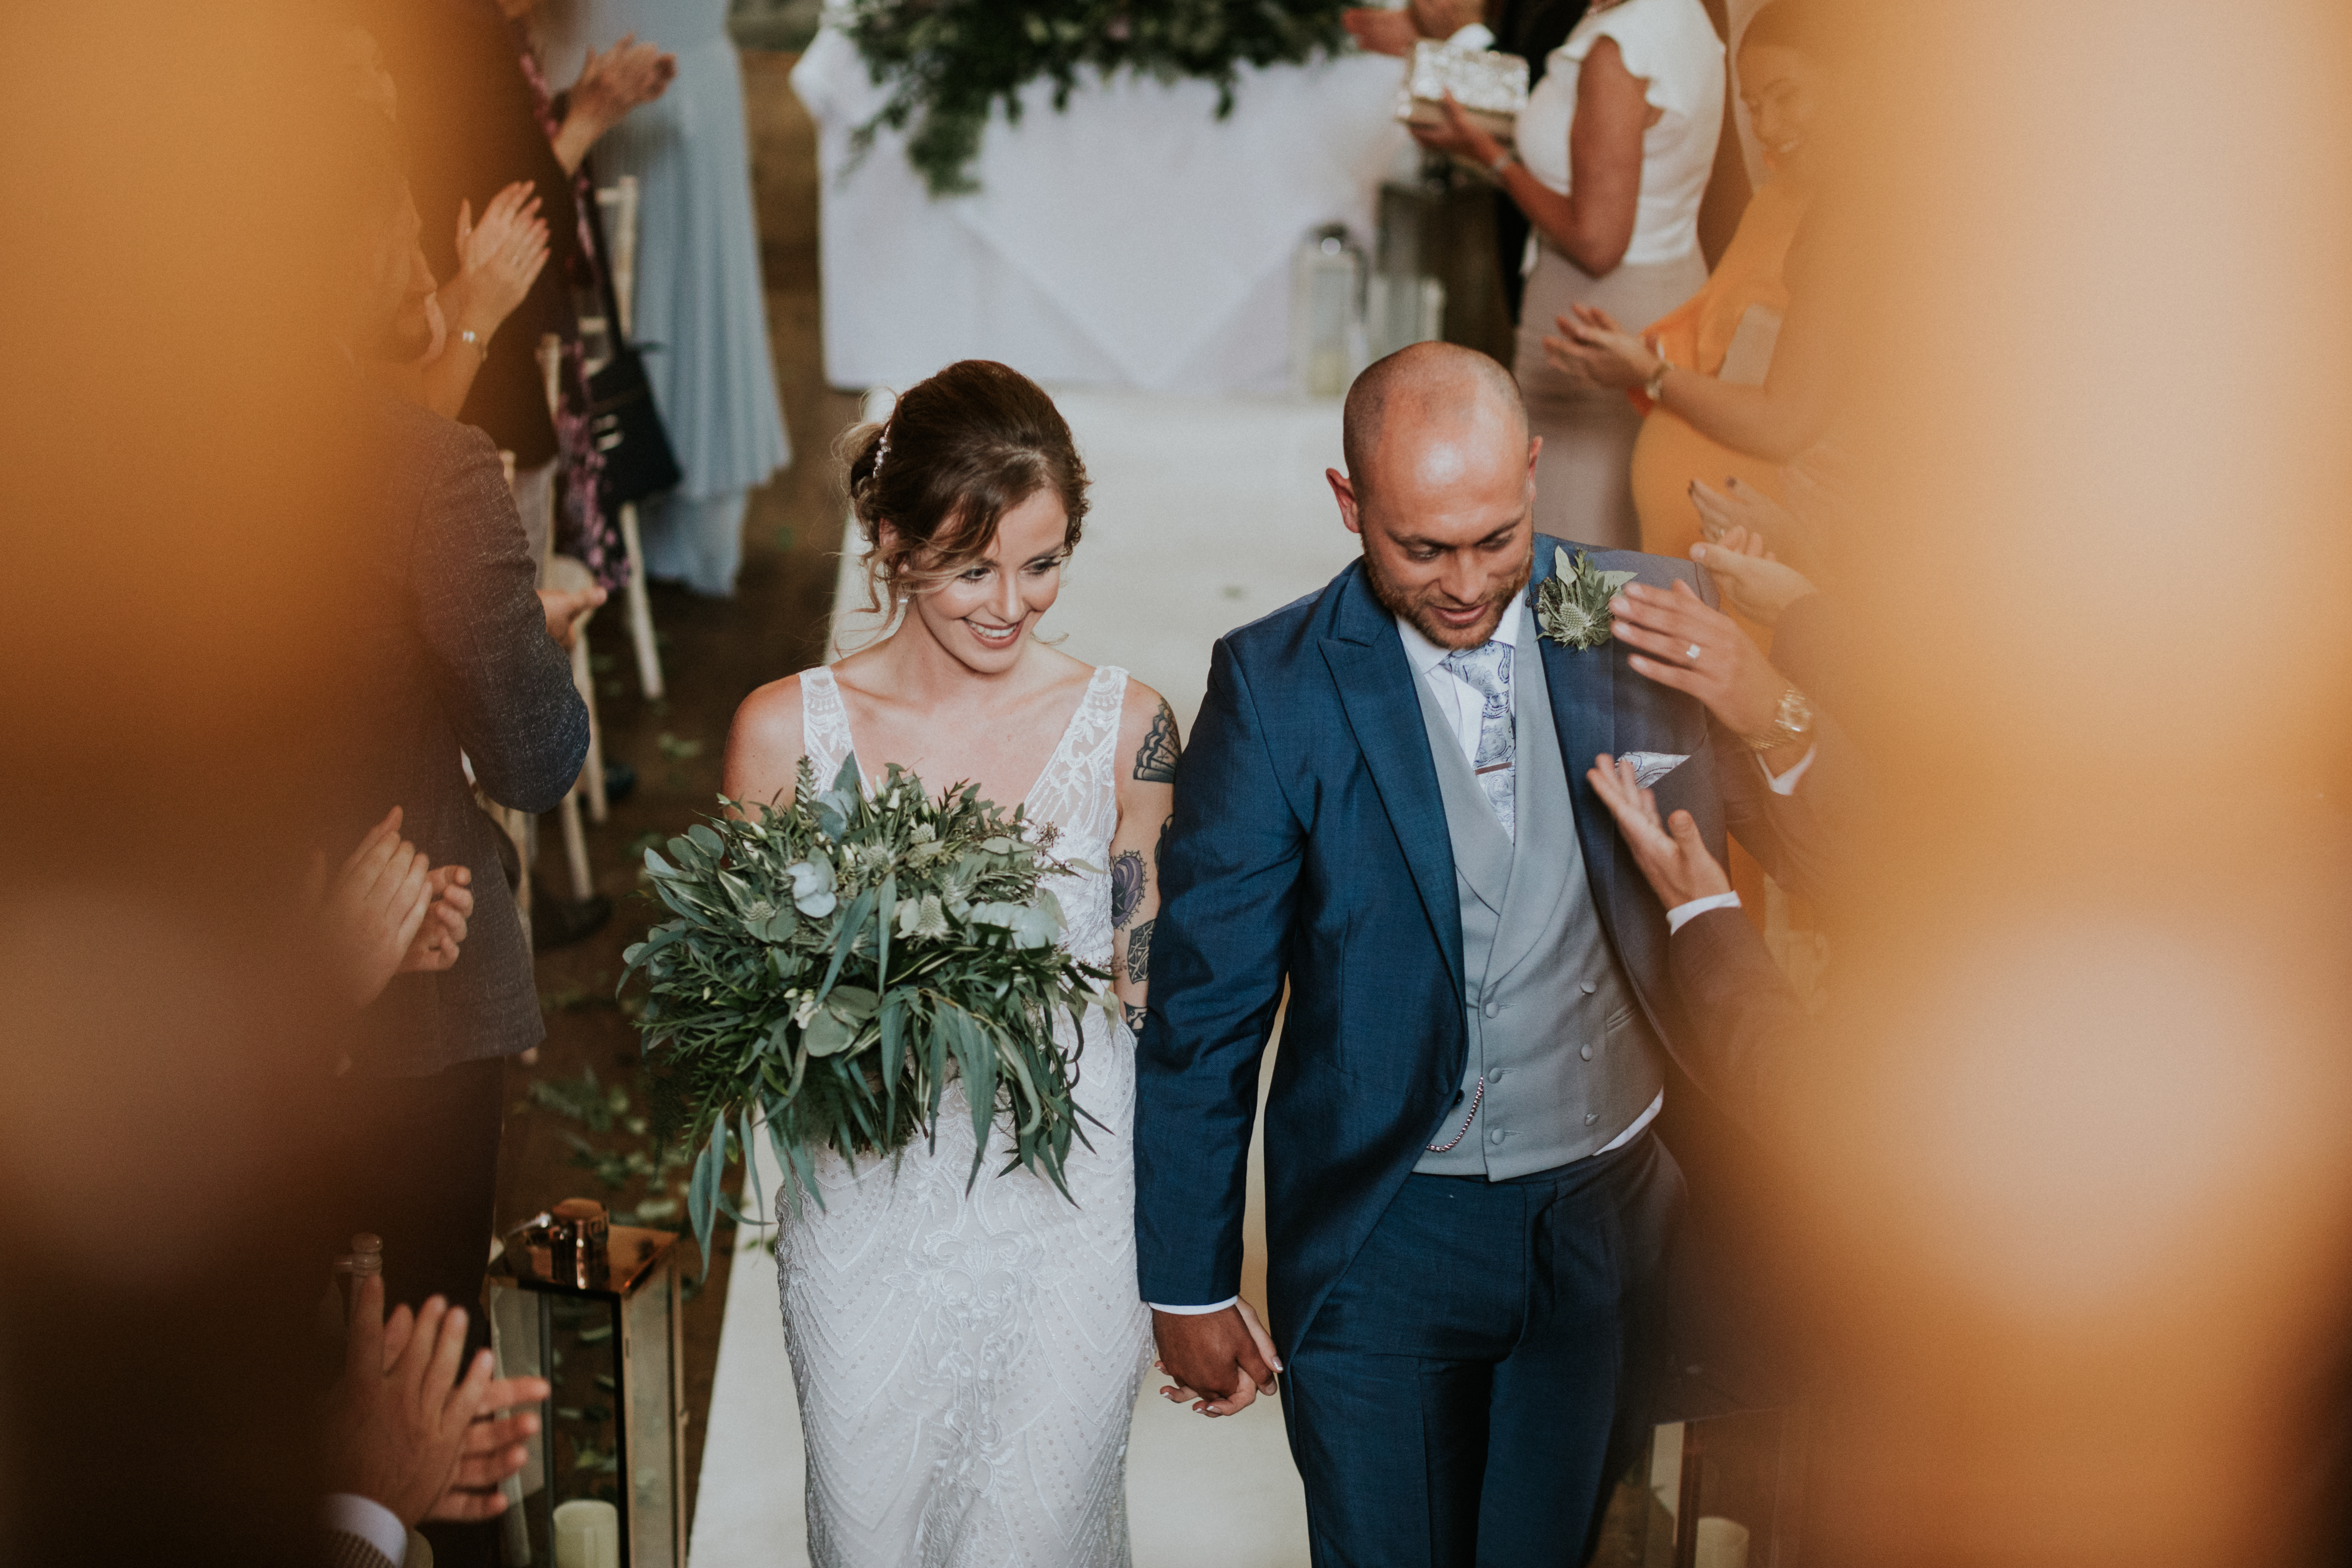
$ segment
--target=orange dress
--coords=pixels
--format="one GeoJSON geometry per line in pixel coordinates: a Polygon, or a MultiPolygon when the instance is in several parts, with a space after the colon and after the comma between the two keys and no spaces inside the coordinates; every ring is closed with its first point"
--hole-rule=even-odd
{"type": "MultiPolygon", "coordinates": [[[[1785,258],[1803,218],[1808,201],[1790,180],[1776,178],[1756,191],[1727,248],[1702,289],[1643,334],[1673,363],[1717,375],[1750,307],[1760,306],[1780,317],[1788,310],[1789,292],[1783,277],[1785,258]]],[[[1670,410],[1655,406],[1637,387],[1630,396],[1645,413],[1631,458],[1631,479],[1643,552],[1687,560],[1690,547],[1703,538],[1698,514],[1687,490],[1693,479],[1721,491],[1729,476],[1780,500],[1780,466],[1715,442],[1670,410]]],[[[1749,921],[1760,933],[1766,929],[1766,874],[1742,846],[1730,843],[1727,870],[1749,921]]],[[[1735,620],[1769,654],[1770,630],[1734,614],[1735,620]]],[[[1754,766],[1744,757],[1725,760],[1724,766],[1754,766]]]]}
{"type": "MultiPolygon", "coordinates": [[[[1807,202],[1788,179],[1777,179],[1761,185],[1750,201],[1731,242],[1703,289],[1672,312],[1652,324],[1643,334],[1674,363],[1717,375],[1749,308],[1760,306],[1779,316],[1786,313],[1790,295],[1783,278],[1783,260],[1803,218],[1807,202]]],[[[1630,395],[1645,414],[1632,457],[1632,483],[1643,552],[1686,559],[1689,548],[1704,536],[1687,487],[1695,479],[1720,491],[1729,476],[1780,499],[1780,466],[1714,442],[1671,411],[1654,406],[1637,388],[1630,395]]]]}

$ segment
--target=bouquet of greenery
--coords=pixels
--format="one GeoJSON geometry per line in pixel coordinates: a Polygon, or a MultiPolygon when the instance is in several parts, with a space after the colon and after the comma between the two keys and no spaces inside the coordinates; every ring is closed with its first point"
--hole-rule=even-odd
{"type": "Polygon", "coordinates": [[[646,998],[639,1019],[661,1127],[698,1151],[688,1186],[688,1212],[707,1259],[717,1211],[741,1219],[722,1184],[735,1146],[750,1161],[754,1112],[763,1115],[796,1212],[801,1190],[817,1198],[812,1151],[829,1146],[846,1159],[895,1155],[935,1126],[950,1072],[961,1076],[972,1116],[976,1180],[992,1118],[1003,1111],[1017,1146],[1006,1171],[1025,1163],[1067,1191],[1062,1171],[1076,1126],[1077,1047],[1056,1044],[1053,1022],[1066,1012],[1077,1039],[1087,1007],[1112,1008],[1105,971],[1074,962],[1059,944],[1065,919],[1044,877],[1076,868],[1050,858],[1051,826],[1032,834],[1020,808],[1008,816],[966,784],[929,798],[919,778],[893,764],[876,795],[865,795],[853,757],[821,794],[803,758],[793,805],[783,809],[720,801],[740,814],[697,824],[645,861],[659,896],[677,916],[625,952],[623,986],[640,980],[646,998]]]}

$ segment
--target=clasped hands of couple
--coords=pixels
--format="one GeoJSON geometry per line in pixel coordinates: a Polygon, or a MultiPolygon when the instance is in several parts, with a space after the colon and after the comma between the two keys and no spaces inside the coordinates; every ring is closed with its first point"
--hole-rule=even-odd
{"type": "MultiPolygon", "coordinates": [[[[1626,644],[1634,672],[1695,698],[1738,735],[1760,735],[1771,731],[1788,682],[1730,616],[1705,603],[1687,583],[1677,580],[1669,591],[1629,583],[1612,602],[1612,637],[1626,644]]],[[[1154,1310],[1155,1368],[1173,1380],[1160,1389],[1162,1396],[1210,1417],[1237,1414],[1274,1388],[1283,1365],[1255,1310],[1244,1300],[1213,1312],[1183,1315],[1154,1310]]],[[[1728,875],[1707,848],[1690,813],[1681,810],[1662,820],[1653,792],[1641,784],[1635,764],[1601,753],[1586,776],[1611,812],[1646,880],[1666,909],[1731,891],[1728,875]]],[[[1692,557],[1711,570],[1741,611],[1769,626],[1796,599],[1814,591],[1810,582],[1764,552],[1762,538],[1735,526],[1715,542],[1694,545],[1692,557]]],[[[1767,751],[1761,760],[1777,775],[1800,759],[1767,751]]]]}

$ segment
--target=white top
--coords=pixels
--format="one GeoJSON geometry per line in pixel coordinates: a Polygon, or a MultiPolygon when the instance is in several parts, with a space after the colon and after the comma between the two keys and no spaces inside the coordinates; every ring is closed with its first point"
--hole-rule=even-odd
{"type": "Polygon", "coordinates": [[[1532,89],[1517,124],[1517,152],[1528,171],[1555,193],[1570,193],[1569,140],[1581,62],[1602,37],[1615,39],[1626,68],[1645,82],[1645,100],[1663,115],[1645,132],[1635,227],[1622,263],[1641,266],[1675,261],[1697,250],[1697,215],[1713,166],[1723,121],[1727,85],[1725,51],[1698,0],[1625,0],[1588,13],[1563,45],[1550,55],[1544,78],[1532,89]]]}

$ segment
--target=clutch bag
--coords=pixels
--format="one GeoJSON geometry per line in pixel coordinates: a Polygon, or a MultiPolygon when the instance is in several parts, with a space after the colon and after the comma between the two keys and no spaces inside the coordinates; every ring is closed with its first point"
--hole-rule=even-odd
{"type": "Polygon", "coordinates": [[[1472,120],[1495,137],[1508,142],[1528,97],[1529,67],[1525,58],[1498,52],[1450,47],[1441,42],[1423,39],[1415,45],[1399,96],[1395,118],[1409,124],[1434,125],[1444,123],[1443,102],[1448,91],[1472,120]]]}

